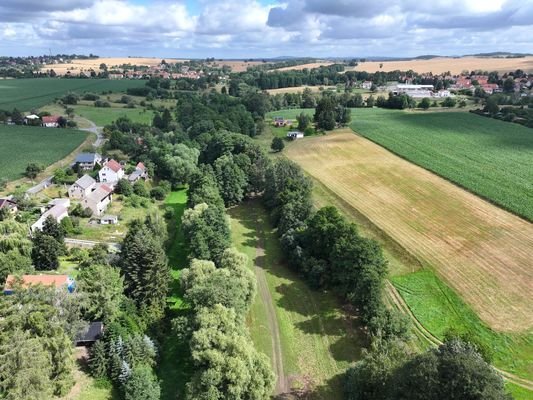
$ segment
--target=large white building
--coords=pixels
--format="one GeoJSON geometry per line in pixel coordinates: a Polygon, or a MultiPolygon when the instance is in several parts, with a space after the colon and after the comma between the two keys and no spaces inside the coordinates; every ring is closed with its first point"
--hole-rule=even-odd
{"type": "Polygon", "coordinates": [[[434,87],[433,85],[426,85],[404,84],[397,84],[393,91],[393,93],[397,95],[404,94],[408,95],[415,98],[431,97],[433,93],[434,87]]]}

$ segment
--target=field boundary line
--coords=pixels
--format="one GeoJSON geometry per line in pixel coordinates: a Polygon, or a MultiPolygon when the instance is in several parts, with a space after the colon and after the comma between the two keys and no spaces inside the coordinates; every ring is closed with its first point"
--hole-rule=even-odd
{"type": "MultiPolygon", "coordinates": [[[[430,332],[417,318],[394,285],[388,280],[386,280],[386,293],[396,308],[410,318],[416,331],[424,338],[429,345],[436,347],[442,344],[443,342],[430,332]]],[[[494,365],[491,366],[506,380],[516,385],[528,390],[533,391],[533,381],[531,381],[495,367],[494,365]]]]}
{"type": "MultiPolygon", "coordinates": [[[[529,218],[514,211],[502,204],[500,204],[481,194],[473,191],[473,190],[464,186],[457,182],[453,181],[449,178],[430,168],[420,164],[415,161],[411,160],[404,156],[396,152],[392,149],[374,140],[370,137],[362,134],[356,131],[350,126],[348,127],[354,134],[371,142],[403,160],[419,167],[445,180],[451,184],[483,200],[492,205],[512,214],[517,217],[527,222],[533,223],[533,219],[529,219],[529,218]]],[[[478,115],[478,117],[483,118],[487,117],[482,117],[478,115]]]]}

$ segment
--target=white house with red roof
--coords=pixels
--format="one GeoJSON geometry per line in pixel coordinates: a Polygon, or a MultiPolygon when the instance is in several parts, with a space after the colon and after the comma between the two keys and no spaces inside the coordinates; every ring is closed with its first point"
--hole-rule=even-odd
{"type": "Polygon", "coordinates": [[[42,119],[42,125],[45,127],[59,127],[59,123],[61,116],[43,116],[42,119]]]}
{"type": "Polygon", "coordinates": [[[124,170],[121,164],[116,161],[112,159],[104,163],[102,167],[99,172],[99,181],[103,183],[115,183],[124,177],[124,170]]]}

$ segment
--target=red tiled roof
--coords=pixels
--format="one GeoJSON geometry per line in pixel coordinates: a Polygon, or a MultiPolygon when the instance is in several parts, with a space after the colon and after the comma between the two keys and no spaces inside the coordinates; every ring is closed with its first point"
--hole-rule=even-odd
{"type": "Polygon", "coordinates": [[[9,199],[5,198],[1,198],[0,201],[0,209],[6,207],[13,207],[17,204],[16,203],[9,199]]]}
{"type": "Polygon", "coordinates": [[[105,163],[105,167],[106,166],[115,172],[121,171],[122,167],[118,162],[113,159],[111,159],[105,163]]]}
{"type": "Polygon", "coordinates": [[[136,168],[140,169],[144,171],[145,169],[145,167],[143,163],[141,162],[139,162],[136,167],[136,168]]]}
{"type": "MultiPolygon", "coordinates": [[[[44,286],[55,286],[57,289],[68,284],[69,277],[66,275],[22,275],[22,286],[27,287],[40,284],[44,286]]],[[[15,279],[15,275],[8,275],[5,284],[4,289],[11,289],[15,279]]]]}
{"type": "Polygon", "coordinates": [[[42,122],[45,123],[55,123],[59,122],[60,116],[43,116],[42,118],[42,122]]]}

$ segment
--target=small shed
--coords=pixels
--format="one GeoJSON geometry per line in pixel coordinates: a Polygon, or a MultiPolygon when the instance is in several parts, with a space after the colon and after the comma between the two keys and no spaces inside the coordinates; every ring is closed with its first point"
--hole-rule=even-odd
{"type": "Polygon", "coordinates": [[[104,215],[100,220],[100,224],[106,225],[110,224],[115,225],[113,224],[118,224],[118,216],[114,215],[104,215]]]}
{"type": "Polygon", "coordinates": [[[287,134],[287,138],[289,138],[290,140],[301,139],[299,138],[304,138],[304,133],[299,131],[289,131],[287,134]]]}
{"type": "Polygon", "coordinates": [[[75,343],[76,346],[90,346],[95,342],[102,337],[104,330],[104,326],[102,322],[98,321],[95,321],[90,323],[86,331],[83,332],[76,338],[75,343]]]}

